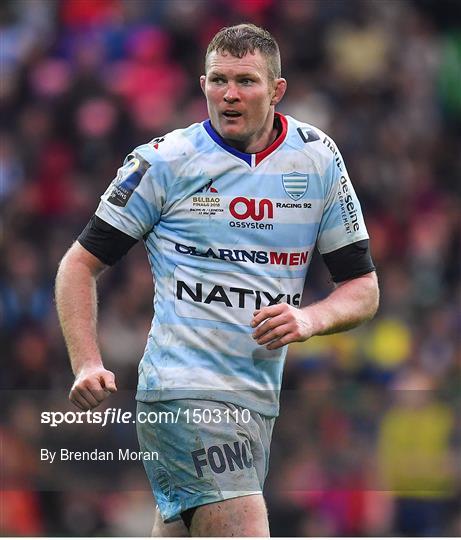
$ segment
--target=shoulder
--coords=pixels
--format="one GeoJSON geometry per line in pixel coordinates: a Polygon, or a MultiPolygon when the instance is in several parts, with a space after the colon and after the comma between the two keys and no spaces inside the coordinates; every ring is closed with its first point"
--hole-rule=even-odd
{"type": "Polygon", "coordinates": [[[203,150],[204,140],[202,127],[200,123],[196,123],[184,129],[178,129],[158,137],[156,137],[150,141],[135,148],[125,159],[125,163],[135,158],[143,160],[148,167],[155,166],[168,166],[175,169],[179,166],[190,160],[190,158],[203,150]]]}
{"type": "Polygon", "coordinates": [[[288,132],[287,143],[292,147],[296,148],[312,160],[323,171],[331,165],[332,161],[336,161],[337,165],[341,168],[342,158],[336,144],[333,139],[319,128],[305,122],[300,121],[290,116],[286,116],[288,124],[288,132]]]}

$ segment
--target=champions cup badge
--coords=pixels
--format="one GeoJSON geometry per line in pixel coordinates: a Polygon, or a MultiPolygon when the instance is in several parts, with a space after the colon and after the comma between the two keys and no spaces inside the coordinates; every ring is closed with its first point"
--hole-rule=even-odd
{"type": "Polygon", "coordinates": [[[290,198],[294,200],[298,200],[303,197],[307,190],[308,186],[308,175],[296,172],[293,172],[288,174],[283,174],[282,177],[283,186],[286,192],[290,198]]]}

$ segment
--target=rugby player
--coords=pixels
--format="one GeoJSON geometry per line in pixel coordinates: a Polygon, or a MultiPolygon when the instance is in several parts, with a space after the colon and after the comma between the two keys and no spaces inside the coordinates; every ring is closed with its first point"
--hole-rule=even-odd
{"type": "Polygon", "coordinates": [[[270,439],[278,405],[283,365],[289,343],[349,329],[373,317],[378,307],[378,285],[360,205],[339,152],[333,140],[315,127],[274,111],[286,92],[287,82],[281,75],[279,45],[267,31],[248,23],[222,29],[209,44],[200,83],[208,105],[209,119],[172,132],[139,147],[129,154],[105,193],[92,219],[60,263],[56,284],[56,303],[75,378],[69,399],[80,409],[93,409],[117,389],[113,372],[105,370],[96,338],[96,280],[104,269],[118,261],[139,239],[144,241],[155,281],[154,317],[145,352],[140,364],[137,397],[139,412],[175,413],[179,423],[138,424],[140,449],[159,452],[159,462],[144,463],[157,504],[153,536],[269,536],[268,520],[262,490],[268,467],[270,439]],[[335,284],[327,299],[301,308],[300,303],[306,275],[315,247],[322,255],[335,284]],[[199,411],[199,423],[191,416],[199,411]]]}

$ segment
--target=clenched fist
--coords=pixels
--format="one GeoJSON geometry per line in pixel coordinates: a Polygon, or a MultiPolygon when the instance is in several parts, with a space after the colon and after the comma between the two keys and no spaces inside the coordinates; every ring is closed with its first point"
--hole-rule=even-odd
{"type": "Polygon", "coordinates": [[[92,368],[82,369],[76,378],[69,394],[69,400],[79,408],[83,410],[89,410],[95,408],[111,394],[117,391],[114,373],[101,367],[96,368],[92,368]]]}

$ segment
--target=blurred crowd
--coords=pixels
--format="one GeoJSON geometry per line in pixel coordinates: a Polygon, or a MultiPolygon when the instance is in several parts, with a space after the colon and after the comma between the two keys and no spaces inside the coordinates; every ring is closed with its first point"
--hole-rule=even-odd
{"type": "MultiPolygon", "coordinates": [[[[128,464],[102,486],[85,490],[68,483],[54,487],[38,454],[47,429],[39,423],[40,410],[51,410],[71,386],[72,376],[53,305],[53,283],[59,260],[84,227],[124,158],[135,146],[171,130],[207,118],[206,105],[198,84],[207,42],[221,27],[246,21],[267,27],[279,41],[288,91],[278,110],[324,129],[338,144],[362,204],[381,286],[381,307],[374,321],[356,330],[291,346],[287,360],[281,414],[274,433],[271,467],[266,489],[272,533],[286,536],[461,535],[461,343],[460,216],[461,182],[461,3],[447,0],[83,0],[7,0],[0,3],[1,110],[0,179],[1,237],[0,297],[2,417],[0,425],[3,492],[0,533],[16,535],[99,535],[128,536],[149,535],[153,503],[140,464],[128,464]]],[[[152,278],[142,246],[136,246],[125,259],[100,279],[100,338],[107,367],[116,373],[119,388],[127,390],[126,407],[132,407],[137,370],[152,316],[152,278]]],[[[315,259],[306,281],[304,304],[327,295],[331,284],[320,259],[315,259]]]]}

